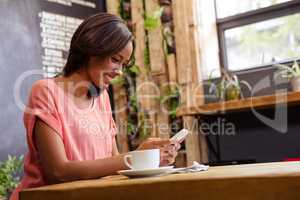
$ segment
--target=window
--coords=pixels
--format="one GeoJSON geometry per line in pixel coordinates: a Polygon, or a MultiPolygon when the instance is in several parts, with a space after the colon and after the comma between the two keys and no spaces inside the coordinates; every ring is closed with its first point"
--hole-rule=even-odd
{"type": "Polygon", "coordinates": [[[227,1],[221,0],[215,0],[216,2],[217,18],[222,18],[238,14],[247,12],[252,10],[256,10],[260,8],[268,7],[274,5],[285,2],[289,1],[291,0],[241,0],[225,0],[227,1]]]}
{"type": "Polygon", "coordinates": [[[198,28],[197,28],[199,35],[200,59],[200,68],[201,72],[202,80],[206,80],[210,78],[210,77],[215,78],[220,76],[220,67],[218,35],[216,24],[216,15],[214,1],[212,0],[198,0],[200,1],[195,1],[196,5],[197,15],[198,15],[196,23],[198,28]]]}
{"type": "Polygon", "coordinates": [[[235,0],[215,0],[215,6],[217,14],[217,18],[216,22],[218,30],[219,40],[219,46],[221,53],[221,64],[230,71],[234,71],[250,69],[265,66],[269,66],[276,63],[287,62],[300,58],[300,0],[235,0]]]}

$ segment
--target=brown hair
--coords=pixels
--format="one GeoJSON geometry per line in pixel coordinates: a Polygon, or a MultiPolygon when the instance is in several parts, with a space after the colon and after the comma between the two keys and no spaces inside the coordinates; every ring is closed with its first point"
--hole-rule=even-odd
{"type": "Polygon", "coordinates": [[[72,38],[68,57],[67,62],[63,70],[64,76],[68,76],[75,72],[84,67],[88,64],[90,57],[95,56],[102,58],[106,58],[121,51],[127,44],[129,42],[133,40],[132,34],[127,27],[124,22],[120,17],[107,13],[100,13],[89,17],[82,22],[75,32],[72,38]]]}

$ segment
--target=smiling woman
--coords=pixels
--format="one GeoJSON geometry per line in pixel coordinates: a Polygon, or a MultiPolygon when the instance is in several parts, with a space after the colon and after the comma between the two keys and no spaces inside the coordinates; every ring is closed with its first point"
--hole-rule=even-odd
{"type": "MultiPolygon", "coordinates": [[[[25,175],[20,184],[11,197],[12,200],[18,199],[18,192],[26,188],[38,187],[49,184],[78,180],[97,178],[108,175],[114,174],[119,170],[127,169],[124,163],[124,154],[119,154],[115,138],[117,132],[112,116],[108,94],[106,90],[112,79],[118,75],[123,65],[126,65],[131,58],[133,50],[132,35],[120,17],[105,13],[101,13],[87,18],[78,28],[72,38],[68,59],[62,74],[54,78],[37,81],[33,86],[29,97],[29,101],[24,114],[24,122],[27,133],[27,141],[29,150],[24,162],[24,169],[25,175]]],[[[161,155],[160,165],[167,165],[173,163],[180,145],[168,139],[164,140],[157,138],[147,140],[137,149],[160,149],[161,155]]]]}
{"type": "Polygon", "coordinates": [[[98,87],[107,86],[110,78],[116,76],[121,66],[131,58],[132,50],[132,40],[133,38],[131,33],[121,19],[117,17],[112,18],[110,15],[106,14],[92,16],[82,23],[75,32],[71,42],[68,59],[65,67],[63,70],[64,76],[68,77],[78,70],[87,69],[87,74],[91,79],[93,84],[98,87]]]}

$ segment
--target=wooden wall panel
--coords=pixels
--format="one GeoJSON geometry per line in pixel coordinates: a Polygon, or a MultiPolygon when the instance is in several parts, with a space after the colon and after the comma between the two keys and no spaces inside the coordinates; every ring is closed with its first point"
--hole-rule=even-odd
{"type": "MultiPolygon", "coordinates": [[[[174,31],[176,44],[176,51],[177,71],[178,79],[181,89],[181,106],[185,107],[204,104],[204,95],[200,71],[200,54],[197,21],[196,4],[196,0],[173,0],[174,31]]],[[[183,116],[185,127],[189,129],[191,133],[186,140],[186,145],[187,161],[189,165],[194,161],[207,162],[207,147],[205,137],[197,131],[199,131],[198,129],[192,126],[198,124],[197,118],[193,116],[183,116]]]]}
{"type": "Polygon", "coordinates": [[[197,128],[198,122],[196,118],[192,116],[184,116],[183,119],[184,124],[184,128],[188,129],[190,131],[189,134],[185,140],[186,149],[187,161],[187,165],[190,165],[194,162],[192,161],[202,162],[200,144],[198,136],[198,132],[197,128]]]}
{"type": "Polygon", "coordinates": [[[167,60],[168,72],[169,82],[173,83],[177,83],[177,74],[176,63],[176,59],[175,54],[168,54],[167,56],[167,60]]]}
{"type": "Polygon", "coordinates": [[[190,42],[189,26],[188,24],[187,15],[188,15],[186,7],[186,2],[191,1],[189,0],[173,0],[172,3],[173,14],[174,24],[174,31],[176,47],[177,72],[178,78],[178,82],[181,84],[192,82],[192,67],[190,49],[191,49],[190,42]]]}
{"type": "MultiPolygon", "coordinates": [[[[115,86],[114,84],[113,89],[114,96],[115,112],[115,122],[118,129],[117,140],[118,149],[120,153],[124,153],[129,151],[129,148],[127,134],[126,126],[128,119],[128,115],[126,109],[125,109],[127,105],[126,89],[124,87],[120,86],[115,86]]],[[[107,0],[106,3],[108,13],[114,14],[115,15],[119,15],[119,7],[120,5],[119,0],[107,0]]]]}
{"type": "MultiPolygon", "coordinates": [[[[149,48],[151,68],[151,74],[159,74],[164,73],[166,72],[165,61],[163,46],[163,41],[162,28],[161,26],[153,30],[149,30],[148,33],[149,48]]],[[[155,12],[158,8],[159,10],[159,5],[158,0],[146,0],[145,2],[146,14],[152,16],[154,11],[155,12]]]]}
{"type": "MultiPolygon", "coordinates": [[[[146,33],[144,27],[144,8],[142,0],[131,0],[131,10],[132,20],[134,28],[134,33],[136,45],[135,56],[136,61],[136,65],[140,67],[141,73],[136,80],[138,101],[141,107],[141,110],[146,110],[149,114],[149,122],[152,127],[155,127],[156,118],[155,113],[152,113],[155,108],[155,102],[154,98],[148,97],[150,98],[144,98],[156,92],[155,91],[152,80],[148,73],[148,69],[146,69],[144,55],[146,47],[145,41],[146,37],[146,33]]],[[[149,134],[153,137],[156,137],[157,133],[155,128],[150,128],[151,133],[149,134]]]]}
{"type": "MultiPolygon", "coordinates": [[[[167,105],[166,105],[159,101],[155,101],[157,102],[156,119],[156,124],[157,136],[161,138],[169,138],[170,136],[169,118],[168,109],[167,105]]],[[[154,81],[156,85],[159,90],[160,94],[160,96],[165,96],[167,92],[168,86],[168,82],[167,78],[165,74],[161,74],[163,75],[159,75],[153,76],[154,81]]]]}
{"type": "Polygon", "coordinates": [[[112,14],[119,15],[119,7],[120,3],[119,2],[121,1],[117,0],[106,0],[106,2],[107,12],[112,14]]]}

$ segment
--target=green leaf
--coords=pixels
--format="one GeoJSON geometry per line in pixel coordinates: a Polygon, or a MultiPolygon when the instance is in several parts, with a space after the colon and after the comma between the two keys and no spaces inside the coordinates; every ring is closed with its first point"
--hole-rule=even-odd
{"type": "Polygon", "coordinates": [[[20,179],[18,175],[19,175],[22,170],[23,162],[23,156],[21,156],[18,158],[14,156],[8,155],[8,159],[5,161],[0,163],[0,183],[1,181],[0,190],[0,196],[7,196],[7,192],[12,190],[15,189],[15,188],[19,182],[20,179]]]}
{"type": "Polygon", "coordinates": [[[135,65],[134,65],[128,69],[130,70],[130,71],[136,75],[139,75],[141,71],[139,66],[135,65]]]}
{"type": "Polygon", "coordinates": [[[160,26],[160,21],[157,20],[157,19],[149,17],[147,17],[145,21],[145,24],[144,25],[146,30],[151,31],[155,29],[160,26]]]}
{"type": "Polygon", "coordinates": [[[157,19],[160,19],[161,15],[162,16],[164,8],[162,7],[160,7],[156,9],[153,14],[153,17],[157,19]]]}
{"type": "Polygon", "coordinates": [[[144,28],[149,31],[151,31],[159,27],[161,24],[160,18],[163,12],[163,8],[161,7],[160,7],[154,11],[152,15],[148,15],[147,13],[145,19],[144,24],[144,28]]]}
{"type": "Polygon", "coordinates": [[[125,81],[125,80],[123,76],[119,76],[115,77],[115,78],[111,80],[111,84],[116,85],[124,85],[125,81]]]}

